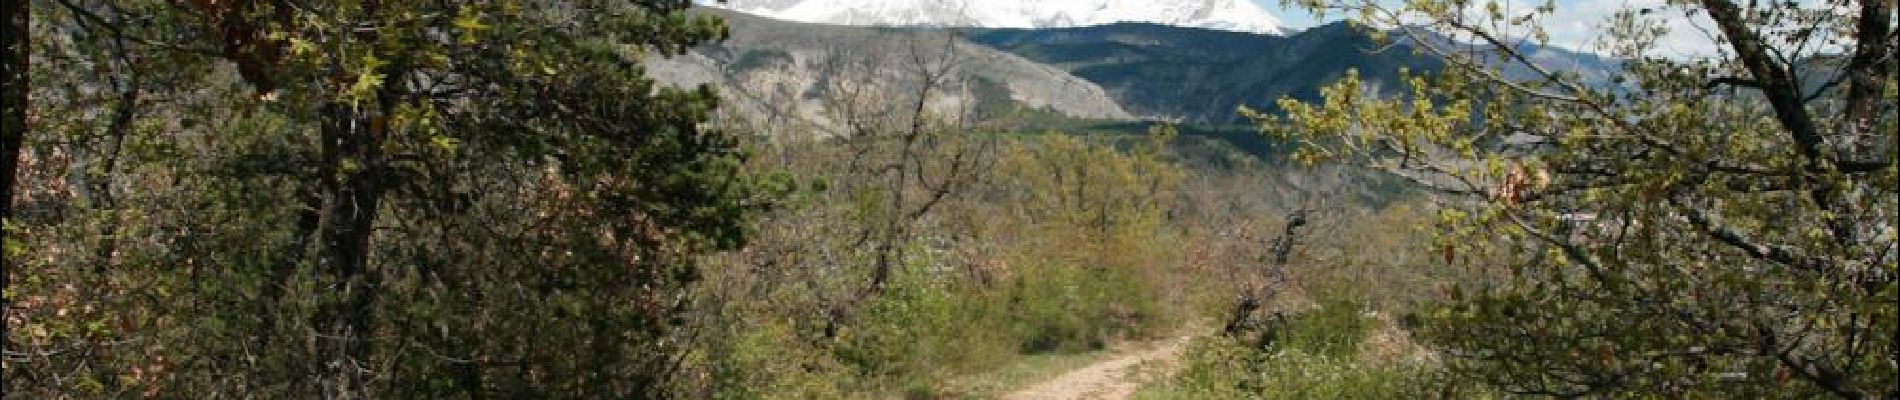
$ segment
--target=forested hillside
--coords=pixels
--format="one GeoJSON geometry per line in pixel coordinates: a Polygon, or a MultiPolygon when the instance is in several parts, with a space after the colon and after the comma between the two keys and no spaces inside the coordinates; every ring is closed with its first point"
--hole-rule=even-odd
{"type": "Polygon", "coordinates": [[[1339,22],[1280,37],[1141,24],[1119,24],[1080,28],[1041,30],[983,30],[970,32],[972,40],[1058,67],[1103,86],[1136,115],[1198,123],[1231,124],[1243,121],[1233,110],[1242,105],[1269,109],[1274,101],[1284,96],[1307,100],[1317,99],[1319,88],[1354,68],[1365,72],[1369,81],[1396,82],[1400,70],[1427,72],[1441,68],[1441,63],[1406,46],[1385,48],[1364,32],[1339,22]]]}
{"type": "MultiPolygon", "coordinates": [[[[1894,342],[1900,317],[1900,84],[1894,1],[1765,4],[1702,0],[1628,9],[1602,21],[1592,48],[1554,48],[1543,28],[1564,22],[1556,5],[1523,9],[1458,1],[1321,0],[1284,5],[1349,19],[1282,36],[1136,23],[1041,29],[803,24],[698,7],[690,0],[346,0],[4,0],[0,94],[4,187],[0,398],[1147,398],[1900,398],[1894,342]],[[1658,50],[1673,18],[1707,18],[1713,47],[1699,56],[1658,50]]],[[[891,0],[893,9],[930,10],[928,0],[891,0]]]]}

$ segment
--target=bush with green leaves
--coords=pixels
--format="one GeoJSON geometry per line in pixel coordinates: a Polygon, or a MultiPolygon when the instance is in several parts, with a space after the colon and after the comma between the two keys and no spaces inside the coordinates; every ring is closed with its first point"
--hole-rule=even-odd
{"type": "Polygon", "coordinates": [[[949,387],[959,377],[996,368],[1035,354],[1075,354],[1099,350],[1116,341],[1154,337],[1182,319],[1169,304],[1165,283],[1184,278],[1168,274],[1180,255],[1163,216],[1167,196],[1146,197],[1151,189],[1165,194],[1180,169],[1152,153],[1129,152],[1071,137],[1053,135],[999,140],[1000,161],[980,164],[969,196],[951,196],[914,222],[918,235],[903,242],[897,261],[876,287],[878,250],[862,229],[884,217],[883,189],[834,166],[850,163],[858,143],[799,143],[782,145],[783,167],[827,184],[806,186],[783,208],[758,221],[752,247],[717,258],[700,295],[710,307],[700,317],[706,349],[695,351],[689,367],[708,376],[685,390],[699,396],[742,398],[783,395],[798,397],[852,397],[933,396],[955,394],[967,388],[949,387]]]}
{"type": "Polygon", "coordinates": [[[9,397],[210,397],[233,393],[262,397],[650,397],[664,396],[683,351],[678,328],[687,305],[683,289],[699,277],[698,256],[743,244],[745,219],[771,202],[770,190],[745,172],[737,135],[705,125],[719,101],[711,88],[662,88],[644,76],[642,61],[724,37],[722,21],[687,14],[688,1],[189,1],[28,1],[32,15],[31,128],[24,140],[19,197],[11,200],[5,242],[27,250],[6,254],[6,271],[22,278],[8,285],[5,380],[9,397]]]}
{"type": "Polygon", "coordinates": [[[1601,80],[1555,67],[1523,51],[1525,42],[1545,42],[1556,4],[1512,9],[1502,1],[1301,1],[1314,10],[1346,12],[1364,25],[1447,61],[1443,73],[1374,83],[1352,73],[1324,91],[1321,102],[1280,101],[1280,114],[1249,112],[1269,134],[1302,142],[1297,158],[1308,161],[1362,163],[1409,179],[1437,196],[1440,221],[1427,231],[1439,244],[1422,251],[1443,263],[1482,270],[1485,278],[1449,291],[1450,299],[1424,315],[1419,335],[1443,354],[1452,379],[1509,393],[1552,396],[1775,397],[1900,397],[1900,366],[1895,345],[1900,314],[1900,234],[1893,222],[1900,218],[1900,81],[1896,80],[1895,2],[1875,0],[1806,3],[1697,0],[1620,10],[1607,20],[1593,48],[1621,61],[1601,80]],[[1708,54],[1682,55],[1663,46],[1672,18],[1705,18],[1716,35],[1708,54]],[[1381,85],[1402,87],[1403,96],[1372,96],[1381,85]]]}
{"type": "Polygon", "coordinates": [[[1136,397],[1146,399],[1194,399],[1209,398],[1258,399],[1311,398],[1353,399],[1418,397],[1423,386],[1419,378],[1430,367],[1399,360],[1366,359],[1360,352],[1365,340],[1380,322],[1365,316],[1363,308],[1354,301],[1327,299],[1314,308],[1295,314],[1276,324],[1264,343],[1228,336],[1207,337],[1194,341],[1184,353],[1180,370],[1165,380],[1145,387],[1136,397]]]}

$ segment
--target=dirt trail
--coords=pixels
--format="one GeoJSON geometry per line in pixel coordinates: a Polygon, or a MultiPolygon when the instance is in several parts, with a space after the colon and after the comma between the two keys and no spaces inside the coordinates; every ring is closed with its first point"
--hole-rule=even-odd
{"type": "Polygon", "coordinates": [[[1127,399],[1148,379],[1165,375],[1191,338],[1187,335],[1152,344],[1145,348],[1133,348],[1092,364],[1066,373],[1051,380],[1036,384],[1000,397],[1006,400],[1085,399],[1127,399]]]}

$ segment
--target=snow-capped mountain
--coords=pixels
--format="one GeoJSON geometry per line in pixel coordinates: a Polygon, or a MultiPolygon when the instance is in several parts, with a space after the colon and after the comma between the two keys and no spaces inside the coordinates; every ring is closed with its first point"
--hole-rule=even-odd
{"type": "Polygon", "coordinates": [[[1143,22],[1177,26],[1260,33],[1282,33],[1281,21],[1249,0],[729,0],[724,3],[710,5],[770,18],[803,22],[849,25],[901,26],[943,26],[999,28],[1055,28],[1100,25],[1121,22],[1143,22]]]}

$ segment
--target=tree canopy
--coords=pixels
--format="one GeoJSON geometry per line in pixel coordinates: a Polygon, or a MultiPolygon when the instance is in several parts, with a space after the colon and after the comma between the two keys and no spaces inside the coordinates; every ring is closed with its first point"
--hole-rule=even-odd
{"type": "Polygon", "coordinates": [[[554,392],[603,397],[658,397],[678,359],[675,326],[686,301],[680,289],[696,277],[694,255],[742,244],[744,216],[766,204],[756,180],[742,173],[738,138],[706,124],[718,101],[713,90],[664,88],[643,76],[643,59],[673,55],[726,35],[722,21],[684,13],[690,1],[125,1],[51,0],[26,2],[32,15],[30,90],[19,189],[6,229],[9,316],[6,377],[10,393],[191,396],[215,393],[294,397],[518,396],[554,392]]]}
{"type": "Polygon", "coordinates": [[[1448,355],[1448,373],[1510,393],[1564,396],[1699,393],[1721,397],[1831,394],[1849,398],[1896,397],[1896,217],[1896,103],[1894,3],[1889,1],[1735,3],[1729,0],[1674,1],[1653,8],[1625,9],[1609,21],[1595,48],[1621,61],[1609,82],[1592,82],[1542,62],[1523,45],[1546,42],[1555,3],[1514,11],[1499,2],[1418,0],[1401,3],[1350,1],[1300,3],[1315,10],[1339,12],[1448,60],[1444,73],[1384,83],[1406,88],[1398,97],[1380,97],[1355,74],[1326,89],[1322,102],[1281,101],[1284,116],[1247,111],[1270,134],[1302,141],[1304,160],[1363,163],[1406,177],[1436,193],[1442,219],[1434,228],[1441,247],[1429,250],[1445,263],[1481,269],[1489,279],[1448,290],[1450,303],[1425,314],[1423,335],[1448,355]],[[1719,48],[1712,56],[1685,57],[1657,50],[1666,18],[1706,17],[1719,48]],[[1532,71],[1529,79],[1508,78],[1507,68],[1532,71]]]}

